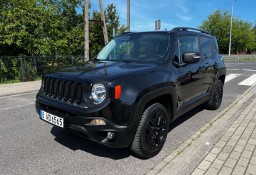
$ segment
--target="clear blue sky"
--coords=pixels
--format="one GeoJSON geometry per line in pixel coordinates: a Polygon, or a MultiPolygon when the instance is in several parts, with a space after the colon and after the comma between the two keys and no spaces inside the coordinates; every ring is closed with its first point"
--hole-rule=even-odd
{"type": "MultiPolygon", "coordinates": [[[[154,22],[157,19],[161,19],[161,29],[164,30],[165,28],[169,30],[175,27],[179,26],[198,27],[203,20],[207,19],[208,15],[218,9],[231,11],[231,0],[131,0],[131,31],[149,31],[154,30],[155,25],[154,22]]],[[[236,0],[234,4],[234,16],[238,17],[254,24],[256,23],[256,0],[236,0]]],[[[104,8],[111,3],[115,4],[119,15],[121,24],[126,24],[126,0],[103,0],[103,4],[104,8]]],[[[99,7],[98,0],[91,0],[92,10],[97,9],[99,12],[99,7]]]]}

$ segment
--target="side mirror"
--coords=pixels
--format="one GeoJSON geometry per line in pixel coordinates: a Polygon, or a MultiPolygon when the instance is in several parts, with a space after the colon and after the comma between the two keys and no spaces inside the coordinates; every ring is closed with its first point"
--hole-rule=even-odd
{"type": "Polygon", "coordinates": [[[183,62],[186,63],[190,64],[191,63],[195,63],[199,61],[201,57],[200,55],[201,54],[196,52],[194,53],[184,53],[182,57],[183,62]]]}

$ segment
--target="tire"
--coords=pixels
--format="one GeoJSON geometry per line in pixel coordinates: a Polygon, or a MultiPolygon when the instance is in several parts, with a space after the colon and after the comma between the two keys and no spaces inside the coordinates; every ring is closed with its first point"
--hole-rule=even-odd
{"type": "Polygon", "coordinates": [[[213,110],[217,110],[220,106],[222,101],[223,95],[223,84],[221,80],[218,80],[215,86],[213,95],[212,95],[211,99],[206,105],[206,109],[213,110]]]}
{"type": "Polygon", "coordinates": [[[149,158],[153,157],[158,154],[161,150],[162,149],[167,137],[169,125],[169,118],[167,112],[165,108],[162,104],[156,103],[150,106],[144,111],[142,116],[136,133],[132,144],[130,148],[132,152],[139,156],[143,158],[149,158]]]}

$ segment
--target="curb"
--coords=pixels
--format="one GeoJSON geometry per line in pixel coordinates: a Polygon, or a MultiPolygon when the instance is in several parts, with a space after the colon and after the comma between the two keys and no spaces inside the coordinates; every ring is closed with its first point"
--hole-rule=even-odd
{"type": "Polygon", "coordinates": [[[222,111],[210,121],[207,123],[188,139],[170,154],[154,167],[146,173],[146,175],[165,174],[173,174],[177,174],[181,171],[188,165],[190,161],[208,142],[212,138],[227,124],[229,120],[249,98],[253,96],[256,91],[256,86],[252,86],[232,103],[222,111]]]}
{"type": "Polygon", "coordinates": [[[0,85],[0,97],[10,96],[15,95],[23,94],[36,92],[40,89],[41,85],[41,80],[37,80],[35,81],[31,81],[18,83],[8,84],[4,84],[0,85]]]}
{"type": "Polygon", "coordinates": [[[15,96],[20,95],[21,95],[25,94],[23,95],[28,94],[36,93],[39,91],[37,90],[30,90],[32,91],[27,91],[16,93],[2,94],[0,94],[0,98],[7,97],[15,96]]]}

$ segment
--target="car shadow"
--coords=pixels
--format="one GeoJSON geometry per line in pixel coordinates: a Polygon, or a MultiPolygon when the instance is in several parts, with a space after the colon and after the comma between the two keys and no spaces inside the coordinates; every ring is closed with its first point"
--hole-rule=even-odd
{"type": "Polygon", "coordinates": [[[170,124],[169,128],[169,132],[178,126],[192,117],[202,111],[206,109],[205,108],[204,105],[201,105],[197,107],[186,113],[179,117],[174,121],[170,124]]]}
{"type": "Polygon", "coordinates": [[[51,130],[51,134],[55,136],[55,141],[70,149],[74,151],[79,150],[81,150],[92,154],[97,156],[110,158],[116,160],[125,158],[130,156],[131,154],[129,148],[117,148],[113,149],[95,142],[89,140],[76,134],[69,129],[63,129],[56,126],[52,126],[54,127],[51,130]]]}
{"type": "MultiPolygon", "coordinates": [[[[133,154],[129,149],[130,148],[110,148],[95,142],[89,140],[76,134],[69,129],[63,129],[56,126],[52,126],[54,127],[51,130],[51,134],[55,136],[55,141],[70,149],[74,151],[79,150],[81,150],[92,154],[97,156],[110,158],[116,160],[125,158],[131,156],[136,157],[143,160],[143,158],[141,158],[133,154]]],[[[169,132],[176,127],[203,110],[204,110],[204,106],[200,106],[195,108],[187,113],[183,115],[170,124],[169,128],[169,132]]]]}

